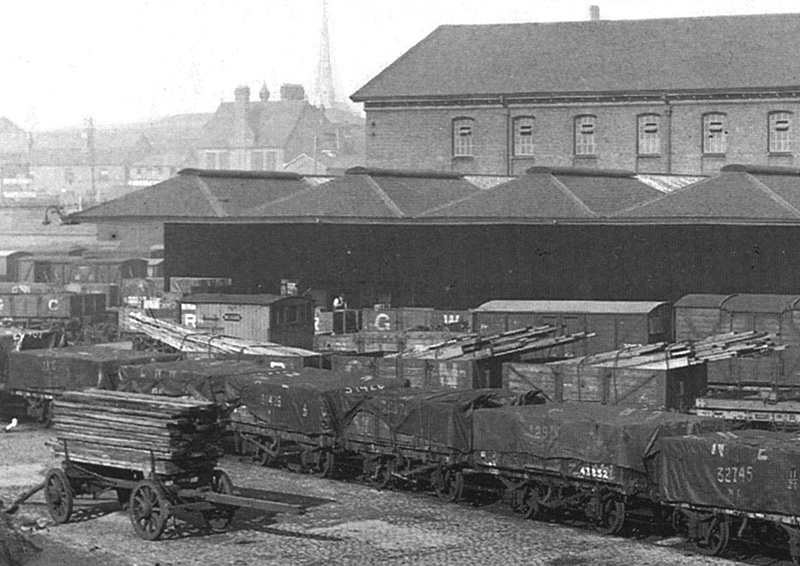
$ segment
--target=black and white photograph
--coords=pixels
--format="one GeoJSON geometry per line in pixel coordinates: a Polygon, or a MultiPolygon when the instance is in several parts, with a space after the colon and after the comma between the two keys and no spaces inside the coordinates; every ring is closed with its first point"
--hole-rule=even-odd
{"type": "Polygon", "coordinates": [[[0,566],[693,566],[708,565],[787,566],[800,564],[800,135],[800,4],[795,0],[405,0],[137,0],[5,1],[0,41],[0,566]]]}

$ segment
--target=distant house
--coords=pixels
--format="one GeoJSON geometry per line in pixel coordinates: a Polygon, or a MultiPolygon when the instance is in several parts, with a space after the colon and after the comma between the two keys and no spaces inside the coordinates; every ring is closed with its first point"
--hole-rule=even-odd
{"type": "Polygon", "coordinates": [[[517,175],[533,166],[570,166],[600,169],[622,169],[641,173],[714,174],[727,164],[740,163],[767,166],[797,166],[800,149],[797,118],[800,112],[800,60],[790,47],[800,34],[800,14],[782,14],[641,20],[440,26],[351,96],[352,101],[363,103],[366,114],[367,166],[517,175]]]}
{"type": "Polygon", "coordinates": [[[242,85],[236,89],[234,102],[223,102],[206,125],[199,140],[195,166],[206,169],[265,171],[282,170],[288,163],[293,171],[309,174],[326,172],[318,169],[323,164],[335,161],[339,155],[351,155],[359,151],[360,143],[354,131],[353,120],[345,121],[337,114],[336,124],[327,118],[327,110],[312,105],[306,98],[302,85],[285,84],[280,87],[280,100],[271,100],[266,84],[260,89],[258,101],[250,100],[250,88],[242,85]]]}

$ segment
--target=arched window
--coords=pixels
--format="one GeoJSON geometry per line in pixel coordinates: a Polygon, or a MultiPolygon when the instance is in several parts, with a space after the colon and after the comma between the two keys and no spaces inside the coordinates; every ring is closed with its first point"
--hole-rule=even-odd
{"type": "Polygon", "coordinates": [[[597,154],[596,137],[596,116],[592,115],[584,115],[575,117],[575,156],[593,156],[597,154]]]}
{"type": "Polygon", "coordinates": [[[473,156],[473,140],[474,120],[471,118],[457,118],[453,120],[453,157],[468,156],[473,156]]]}
{"type": "Polygon", "coordinates": [[[722,155],[726,154],[728,129],[727,115],[723,113],[710,113],[703,115],[703,145],[702,150],[704,155],[722,155]]]}
{"type": "Polygon", "coordinates": [[[514,134],[513,147],[513,156],[534,156],[534,139],[533,135],[534,125],[534,117],[515,117],[513,123],[513,130],[514,134]]]}
{"type": "Polygon", "coordinates": [[[637,116],[638,142],[638,146],[637,150],[639,156],[652,156],[660,154],[660,115],[656,114],[646,114],[637,116]]]}
{"type": "Polygon", "coordinates": [[[769,140],[768,149],[769,153],[788,153],[792,152],[793,138],[793,113],[786,111],[777,111],[769,113],[768,118],[768,124],[769,140]]]}

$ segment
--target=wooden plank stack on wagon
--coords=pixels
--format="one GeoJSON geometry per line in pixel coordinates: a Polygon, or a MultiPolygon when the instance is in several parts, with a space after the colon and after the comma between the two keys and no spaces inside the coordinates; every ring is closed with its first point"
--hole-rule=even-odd
{"type": "Polygon", "coordinates": [[[52,445],[55,454],[63,459],[62,466],[48,471],[45,482],[45,497],[50,514],[58,524],[68,521],[72,513],[74,497],[115,490],[121,503],[128,503],[131,522],[138,536],[153,541],[161,535],[169,517],[180,511],[193,511],[201,514],[211,528],[225,528],[231,521],[236,507],[246,506],[273,512],[301,512],[300,507],[263,499],[245,498],[237,495],[230,479],[224,471],[215,468],[221,452],[220,441],[226,427],[220,407],[212,403],[122,392],[90,390],[66,393],[55,402],[55,441],[52,445]]]}

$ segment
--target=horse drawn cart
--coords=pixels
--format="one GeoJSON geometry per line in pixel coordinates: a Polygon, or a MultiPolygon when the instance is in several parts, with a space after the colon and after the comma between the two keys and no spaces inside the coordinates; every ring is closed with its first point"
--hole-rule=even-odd
{"type": "Polygon", "coordinates": [[[249,508],[271,513],[299,514],[305,511],[303,506],[274,500],[267,496],[255,498],[238,495],[227,473],[216,468],[217,457],[221,455],[220,441],[225,428],[221,409],[212,403],[128,393],[90,390],[67,393],[56,401],[54,414],[56,439],[52,444],[55,454],[62,458],[62,466],[49,469],[46,475],[44,493],[48,510],[55,523],[66,523],[72,515],[74,498],[115,490],[120,504],[127,505],[134,532],[144,540],[155,540],[163,533],[169,518],[184,512],[198,513],[213,530],[228,528],[237,508],[249,508]]]}

